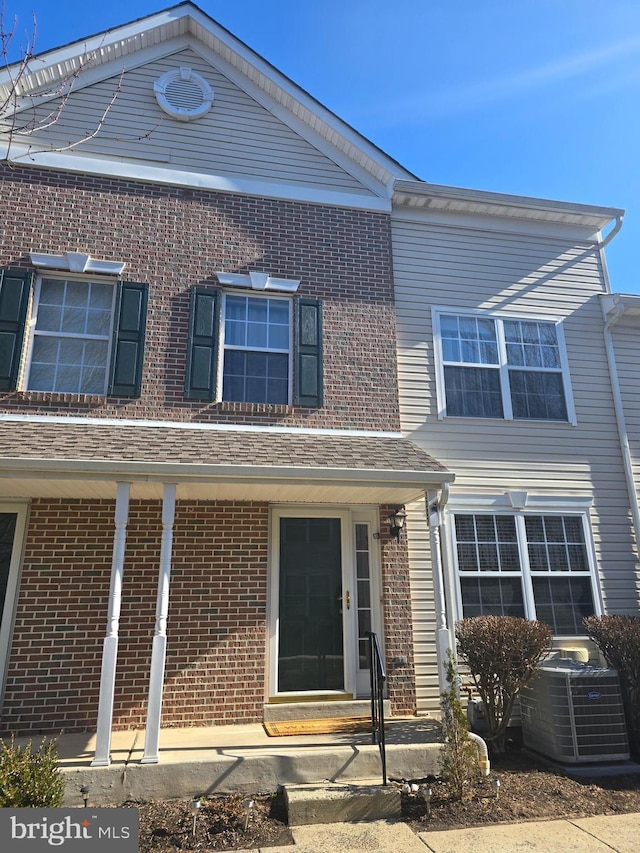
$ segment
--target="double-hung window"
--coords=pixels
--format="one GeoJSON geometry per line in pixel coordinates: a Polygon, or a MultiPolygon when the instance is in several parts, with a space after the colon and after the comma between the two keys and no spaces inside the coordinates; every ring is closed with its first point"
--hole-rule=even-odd
{"type": "Polygon", "coordinates": [[[489,315],[485,313],[456,313],[440,310],[434,312],[434,327],[439,359],[439,408],[441,415],[482,418],[575,421],[569,392],[568,369],[560,322],[489,315]]]}
{"type": "Polygon", "coordinates": [[[537,619],[548,624],[555,635],[583,635],[582,618],[595,612],[595,581],[588,543],[588,529],[585,516],[580,514],[517,512],[455,512],[453,525],[454,553],[463,616],[504,615],[537,619]]]}
{"type": "Polygon", "coordinates": [[[105,394],[108,380],[107,372],[112,333],[116,289],[113,283],[94,281],[41,278],[36,285],[30,360],[26,384],[26,390],[84,394],[105,394]]]}
{"type": "Polygon", "coordinates": [[[87,277],[45,274],[37,279],[34,288],[32,271],[20,269],[0,269],[0,390],[11,390],[88,395],[140,396],[146,322],[147,284],[119,281],[112,277],[87,277]]]}
{"type": "Polygon", "coordinates": [[[185,394],[190,399],[235,403],[308,406],[315,407],[322,405],[322,314],[320,301],[312,298],[247,294],[206,287],[194,287],[191,292],[191,299],[185,394]]]}
{"type": "Polygon", "coordinates": [[[285,298],[224,294],[224,328],[222,397],[223,401],[281,404],[289,404],[291,336],[291,300],[285,298]]]}

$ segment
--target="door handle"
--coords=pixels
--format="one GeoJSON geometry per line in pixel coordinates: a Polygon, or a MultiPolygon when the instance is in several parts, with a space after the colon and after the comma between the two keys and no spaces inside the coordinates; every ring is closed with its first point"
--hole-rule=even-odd
{"type": "Polygon", "coordinates": [[[341,602],[344,601],[348,610],[350,609],[351,601],[350,591],[348,589],[343,596],[339,596],[337,600],[341,602]]]}

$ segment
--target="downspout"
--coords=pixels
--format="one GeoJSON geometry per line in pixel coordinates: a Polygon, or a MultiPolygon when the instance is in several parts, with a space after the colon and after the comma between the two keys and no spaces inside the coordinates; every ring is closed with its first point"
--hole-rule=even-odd
{"type": "Polygon", "coordinates": [[[447,620],[446,600],[444,584],[441,533],[441,512],[447,503],[449,495],[449,484],[445,482],[439,495],[434,499],[427,496],[427,516],[429,525],[434,593],[434,600],[436,623],[436,640],[439,688],[441,693],[447,690],[446,666],[447,654],[451,646],[447,620]]]}
{"type": "Polygon", "coordinates": [[[613,297],[608,296],[609,306],[602,300],[602,305],[605,321],[603,332],[612,392],[617,427],[623,462],[626,483],[636,544],[636,555],[640,557],[638,550],[640,546],[640,508],[638,504],[638,498],[635,486],[631,452],[626,425],[622,397],[616,363],[611,329],[624,312],[624,304],[615,301],[613,297]]]}
{"type": "MultiPolygon", "coordinates": [[[[444,585],[441,533],[441,513],[449,498],[449,483],[443,483],[440,495],[434,499],[427,496],[427,509],[431,540],[436,628],[436,639],[440,693],[445,692],[449,687],[446,675],[446,663],[448,652],[451,648],[449,631],[447,626],[446,599],[444,585]]],[[[490,775],[490,764],[487,745],[482,737],[473,732],[468,732],[469,737],[475,745],[478,755],[478,763],[481,774],[485,776],[490,775]]]]}

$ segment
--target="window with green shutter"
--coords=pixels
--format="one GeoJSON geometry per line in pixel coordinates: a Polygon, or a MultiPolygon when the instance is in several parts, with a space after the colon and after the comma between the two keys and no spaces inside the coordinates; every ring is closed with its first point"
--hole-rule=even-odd
{"type": "Polygon", "coordinates": [[[134,397],[140,395],[146,321],[147,285],[99,278],[84,279],[44,275],[36,279],[29,319],[30,332],[24,346],[32,273],[5,269],[2,274],[0,295],[0,383],[4,390],[17,388],[23,349],[27,355],[20,386],[29,391],[134,397]]]}
{"type": "Polygon", "coordinates": [[[186,375],[186,397],[194,399],[281,405],[320,406],[322,400],[321,309],[319,300],[227,292],[212,288],[197,287],[192,290],[186,375]]]}

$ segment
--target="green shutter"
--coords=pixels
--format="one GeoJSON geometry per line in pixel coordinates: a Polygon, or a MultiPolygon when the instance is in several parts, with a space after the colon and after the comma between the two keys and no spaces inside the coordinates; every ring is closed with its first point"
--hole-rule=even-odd
{"type": "Polygon", "coordinates": [[[295,373],[295,392],[294,401],[295,405],[309,407],[320,407],[322,403],[322,315],[321,304],[319,300],[301,297],[295,300],[296,313],[295,332],[295,351],[294,355],[295,373]]]}
{"type": "Polygon", "coordinates": [[[185,396],[190,399],[214,400],[216,392],[216,379],[217,351],[219,331],[218,327],[219,293],[217,289],[202,287],[194,287],[191,292],[188,345],[186,371],[185,396]]]}
{"type": "Polygon", "coordinates": [[[17,269],[5,269],[0,271],[0,390],[15,390],[19,371],[32,278],[32,271],[17,269]]]}
{"type": "Polygon", "coordinates": [[[148,291],[148,287],[145,283],[120,282],[118,288],[111,361],[109,394],[113,396],[128,397],[140,397],[144,352],[148,291]]]}

